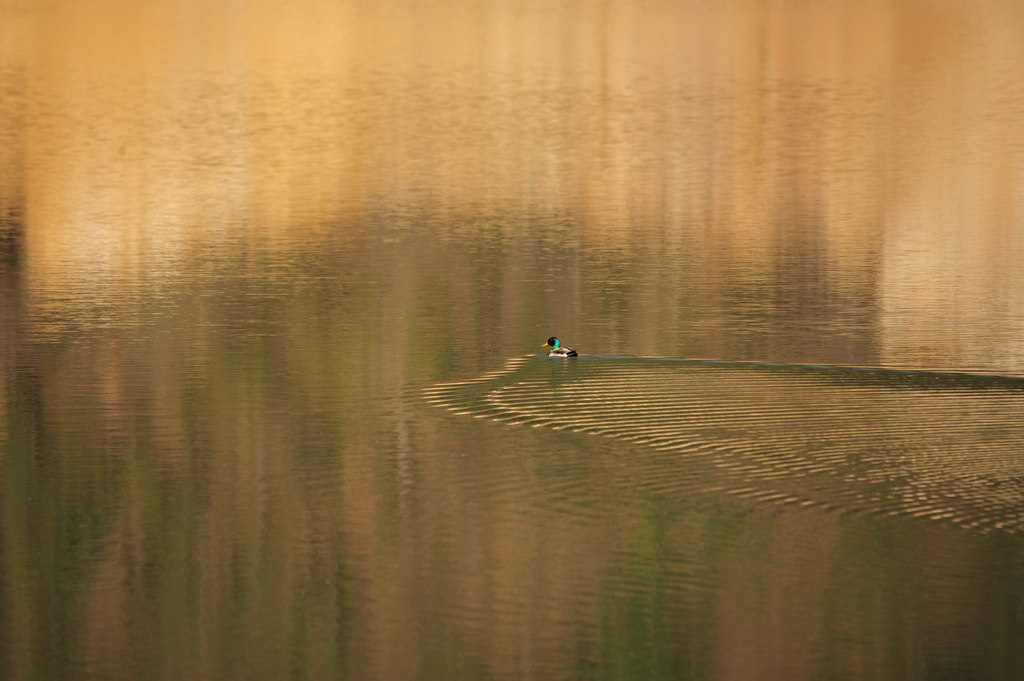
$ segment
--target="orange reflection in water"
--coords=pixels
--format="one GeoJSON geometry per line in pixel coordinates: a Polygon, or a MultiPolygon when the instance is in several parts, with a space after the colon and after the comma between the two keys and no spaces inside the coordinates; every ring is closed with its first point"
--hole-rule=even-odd
{"type": "MultiPolygon", "coordinates": [[[[503,235],[530,238],[522,215],[566,214],[573,222],[566,244],[589,252],[682,253],[700,249],[702,298],[712,300],[746,276],[755,287],[779,278],[803,277],[812,292],[829,285],[848,307],[867,301],[875,307],[879,355],[886,361],[928,364],[998,355],[1018,360],[1022,302],[1020,205],[1021,167],[1021,9],[1011,1],[970,8],[902,3],[828,7],[737,5],[714,9],[675,5],[528,3],[512,8],[405,5],[256,4],[243,15],[197,3],[173,6],[109,2],[105,10],[65,3],[15,16],[8,26],[7,74],[17,95],[3,106],[10,141],[3,195],[26,206],[28,268],[39,291],[88,291],[134,272],[174,273],[203,244],[286,237],[294,243],[343,218],[359,230],[360,215],[395,206],[441,206],[474,216],[499,211],[503,235]]],[[[658,305],[639,294],[627,303],[634,351],[674,353],[658,329],[679,330],[693,322],[677,305],[658,305]]],[[[666,263],[637,288],[659,287],[675,268],[666,263]]],[[[585,285],[571,303],[579,318],[587,307],[585,285]]],[[[523,288],[510,270],[508,286],[523,288]]]]}

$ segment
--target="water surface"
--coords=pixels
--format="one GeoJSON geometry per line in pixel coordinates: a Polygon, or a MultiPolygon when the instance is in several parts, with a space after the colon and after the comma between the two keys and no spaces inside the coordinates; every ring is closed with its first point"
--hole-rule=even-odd
{"type": "Polygon", "coordinates": [[[903,679],[1018,678],[1023,647],[1020,377],[1024,375],[1024,129],[1024,14],[1018,2],[924,3],[908,0],[862,5],[521,2],[517,4],[250,2],[244,11],[199,2],[0,5],[0,677],[6,678],[486,678],[903,679]],[[554,333],[586,355],[569,365],[527,355],[554,333]]]}

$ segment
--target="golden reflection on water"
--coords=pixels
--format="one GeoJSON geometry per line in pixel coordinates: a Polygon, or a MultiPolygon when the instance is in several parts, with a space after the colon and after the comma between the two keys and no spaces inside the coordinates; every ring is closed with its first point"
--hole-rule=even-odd
{"type": "MultiPolygon", "coordinates": [[[[105,282],[152,270],[169,277],[194,250],[238,236],[250,240],[314,236],[344,215],[346,233],[368,229],[387,208],[436,206],[460,206],[460,212],[430,230],[459,237],[489,238],[465,217],[496,217],[502,238],[532,238],[531,216],[562,216],[541,228],[563,244],[613,264],[625,252],[669,260],[638,280],[614,329],[580,329],[640,354],[683,355],[676,339],[711,314],[687,314],[687,308],[730,305],[735,288],[759,292],[781,279],[797,283],[786,294],[796,306],[825,287],[839,309],[871,305],[870,317],[856,320],[879,362],[1020,369],[1024,282],[1015,264],[1024,253],[1020,225],[1022,77],[1021,11],[1017,3],[994,0],[981,6],[928,8],[909,2],[807,9],[803,4],[695,9],[675,4],[527,3],[511,8],[444,8],[411,4],[259,3],[241,19],[223,8],[108,3],[100,10],[57,2],[38,12],[9,11],[5,117],[5,203],[23,206],[33,225],[25,234],[27,269],[37,290],[106,296],[105,282]],[[691,287],[696,300],[653,304],[650,289],[679,290],[691,287]],[[682,273],[695,257],[704,265],[692,281],[682,273]]],[[[568,270],[569,307],[554,314],[593,319],[589,286],[574,286],[568,270]]],[[[725,350],[720,341],[736,321],[709,319],[698,337],[725,350]]],[[[508,272],[508,287],[523,290],[522,272],[508,272]]],[[[45,295],[38,305],[60,305],[57,295],[45,295]]]]}

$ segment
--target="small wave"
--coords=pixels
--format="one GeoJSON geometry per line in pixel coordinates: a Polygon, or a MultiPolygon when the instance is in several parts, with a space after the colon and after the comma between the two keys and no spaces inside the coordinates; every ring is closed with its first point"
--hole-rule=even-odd
{"type": "Polygon", "coordinates": [[[421,390],[427,400],[454,413],[502,422],[609,437],[652,449],[661,455],[644,463],[651,487],[671,489],[677,476],[681,494],[693,481],[692,475],[679,475],[679,463],[700,461],[715,472],[713,484],[723,492],[768,503],[815,505],[858,513],[880,513],[950,523],[980,531],[1024,531],[1024,378],[961,372],[722,361],[591,356],[568,362],[530,356],[510,359],[502,369],[471,380],[432,385],[421,390]]]}

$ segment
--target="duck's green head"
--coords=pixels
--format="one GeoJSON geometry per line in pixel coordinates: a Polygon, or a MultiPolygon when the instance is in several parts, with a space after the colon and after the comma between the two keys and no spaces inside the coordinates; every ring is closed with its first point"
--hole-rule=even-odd
{"type": "Polygon", "coordinates": [[[550,337],[547,341],[542,347],[546,347],[550,346],[556,349],[560,347],[560,340],[555,337],[550,337]]]}

